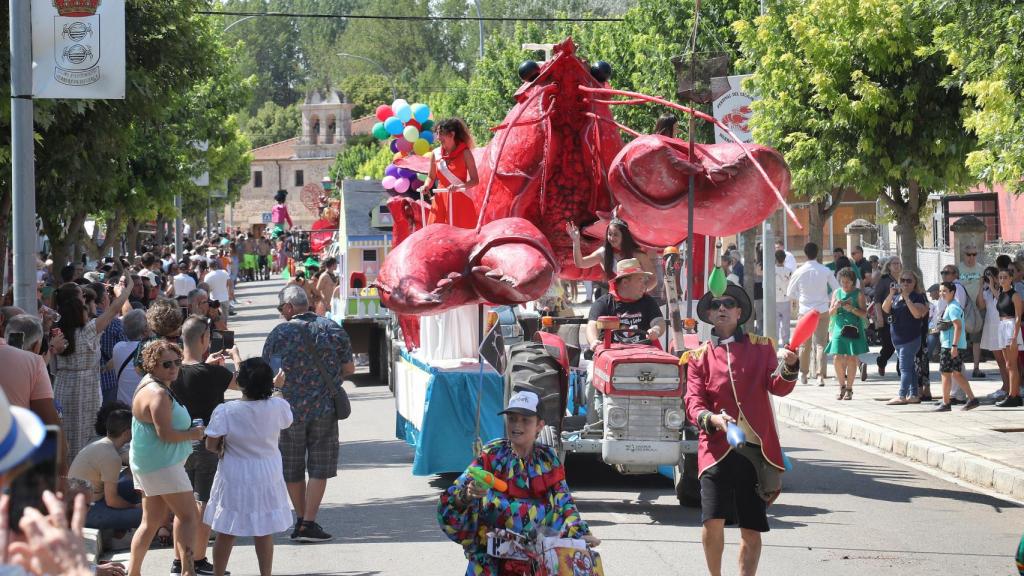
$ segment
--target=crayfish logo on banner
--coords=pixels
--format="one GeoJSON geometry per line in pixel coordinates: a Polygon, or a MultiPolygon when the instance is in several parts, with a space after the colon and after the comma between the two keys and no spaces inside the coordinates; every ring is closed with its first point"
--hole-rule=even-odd
{"type": "Polygon", "coordinates": [[[59,14],[54,17],[54,57],[56,65],[53,76],[58,82],[70,86],[83,86],[95,83],[100,79],[101,73],[99,65],[100,57],[100,16],[96,14],[102,0],[53,0],[53,5],[59,14]]]}

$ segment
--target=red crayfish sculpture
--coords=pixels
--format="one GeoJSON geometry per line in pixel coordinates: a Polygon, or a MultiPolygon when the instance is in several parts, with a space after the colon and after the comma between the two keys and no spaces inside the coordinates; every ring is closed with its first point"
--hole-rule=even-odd
{"type": "MultiPolygon", "coordinates": [[[[555,278],[600,280],[604,277],[600,267],[581,269],[574,266],[571,241],[564,229],[567,220],[581,225],[585,253],[600,244],[613,206],[639,243],[656,248],[678,244],[687,238],[687,200],[690,175],[695,177],[694,234],[724,236],[751,228],[771,215],[788,192],[791,175],[780,153],[766,146],[733,144],[696,144],[691,152],[686,141],[655,135],[641,135],[614,122],[610,105],[656,102],[725,126],[709,116],[654,97],[613,90],[593,75],[589,66],[577,56],[571,38],[554,47],[554,55],[515,92],[516,102],[488,145],[474,150],[480,184],[470,191],[480,219],[475,230],[443,224],[423,225],[423,203],[400,197],[390,200],[396,247],[385,259],[377,282],[384,305],[400,314],[429,315],[472,303],[517,304],[540,298],[555,278]],[[637,137],[624,146],[620,130],[637,137]],[[618,95],[629,96],[630,100],[600,99],[618,95]]],[[[398,162],[404,167],[426,173],[429,159],[411,156],[398,162]]]]}

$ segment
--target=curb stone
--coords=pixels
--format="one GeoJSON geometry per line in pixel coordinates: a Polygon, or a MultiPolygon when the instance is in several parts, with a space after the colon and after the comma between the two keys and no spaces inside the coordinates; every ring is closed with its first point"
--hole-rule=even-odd
{"type": "Polygon", "coordinates": [[[809,427],[833,436],[851,440],[898,455],[950,474],[966,482],[1020,500],[1024,500],[1024,470],[1015,469],[957,449],[860,419],[787,397],[773,397],[776,413],[781,420],[809,427]]]}

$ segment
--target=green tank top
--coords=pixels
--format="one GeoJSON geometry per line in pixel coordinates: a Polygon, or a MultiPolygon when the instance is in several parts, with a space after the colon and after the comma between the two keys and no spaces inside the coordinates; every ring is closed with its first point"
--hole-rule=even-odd
{"type": "MultiPolygon", "coordinates": [[[[191,442],[187,441],[172,443],[165,442],[159,439],[153,424],[140,421],[132,417],[132,438],[130,446],[130,467],[133,473],[146,474],[185,461],[192,450],[191,442]]],[[[191,417],[187,409],[172,396],[172,426],[175,430],[184,431],[191,427],[191,417]]],[[[148,374],[144,379],[144,385],[157,384],[148,374]]],[[[145,386],[139,386],[140,390],[145,386]]]]}

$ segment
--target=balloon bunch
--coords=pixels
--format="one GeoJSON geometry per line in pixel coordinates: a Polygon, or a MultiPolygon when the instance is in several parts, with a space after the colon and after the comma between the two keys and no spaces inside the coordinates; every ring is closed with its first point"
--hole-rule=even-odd
{"type": "MultiPolygon", "coordinates": [[[[422,155],[429,155],[435,139],[432,129],[434,124],[430,109],[426,104],[419,103],[409,104],[405,99],[397,99],[391,105],[383,104],[377,107],[375,115],[379,121],[373,126],[372,133],[378,140],[387,143],[396,161],[411,154],[422,155]]],[[[426,177],[411,170],[399,167],[392,163],[386,169],[381,185],[392,194],[403,194],[415,190],[426,177]]]]}

